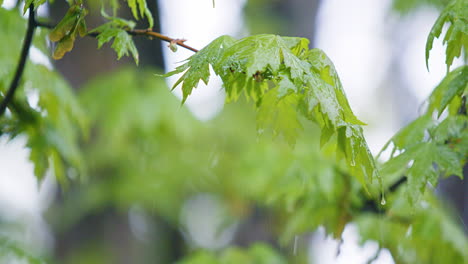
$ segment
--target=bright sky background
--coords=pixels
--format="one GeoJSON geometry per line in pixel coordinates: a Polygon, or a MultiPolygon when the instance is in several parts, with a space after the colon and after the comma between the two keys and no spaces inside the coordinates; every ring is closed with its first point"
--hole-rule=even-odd
{"type": "MultiPolygon", "coordinates": [[[[171,36],[172,38],[187,39],[186,44],[198,49],[202,48],[221,35],[229,35],[236,36],[243,30],[242,13],[242,7],[246,0],[235,0],[223,1],[217,0],[214,8],[211,0],[159,0],[161,17],[162,33],[171,36]]],[[[209,88],[202,81],[185,103],[189,108],[200,120],[207,120],[215,116],[222,108],[224,104],[224,95],[221,89],[221,82],[218,77],[212,74],[210,78],[209,88]]],[[[166,67],[168,71],[172,70],[184,60],[191,56],[194,53],[180,47],[176,53],[171,52],[165,43],[163,49],[165,59],[166,67]]],[[[169,79],[170,88],[177,79],[177,76],[174,76],[169,79]]],[[[181,90],[180,87],[174,92],[181,99],[181,90]]]]}

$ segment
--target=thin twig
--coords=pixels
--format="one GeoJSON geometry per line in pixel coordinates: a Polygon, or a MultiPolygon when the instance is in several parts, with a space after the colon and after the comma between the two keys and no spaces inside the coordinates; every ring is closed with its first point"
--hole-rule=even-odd
{"type": "Polygon", "coordinates": [[[39,21],[37,21],[35,22],[37,27],[40,27],[50,29],[54,29],[55,27],[54,25],[39,21]]]}
{"type": "Polygon", "coordinates": [[[145,30],[140,29],[136,29],[134,30],[130,30],[126,31],[131,35],[142,36],[154,37],[159,39],[170,43],[174,43],[178,45],[194,52],[200,51],[183,43],[187,40],[179,39],[174,39],[157,32],[155,32],[151,30],[143,29],[145,30]]]}
{"type": "Polygon", "coordinates": [[[8,105],[13,98],[15,92],[19,85],[19,82],[23,74],[27,59],[30,47],[32,43],[33,38],[35,29],[37,26],[35,19],[34,6],[32,3],[29,7],[29,14],[28,25],[26,34],[22,49],[21,54],[16,70],[14,77],[6,94],[3,100],[0,105],[0,116],[3,115],[8,105]]]}
{"type": "MultiPolygon", "coordinates": [[[[177,45],[192,51],[195,52],[200,51],[184,43],[187,40],[181,39],[175,39],[162,34],[158,32],[153,31],[150,29],[135,29],[133,30],[126,30],[127,33],[133,36],[144,36],[152,38],[156,38],[166,42],[173,43],[177,45]]],[[[38,22],[35,24],[39,27],[41,27],[51,29],[55,28],[55,26],[46,23],[38,22]]],[[[91,32],[93,33],[88,33],[87,36],[92,37],[96,37],[100,34],[97,32],[91,32]]]]}

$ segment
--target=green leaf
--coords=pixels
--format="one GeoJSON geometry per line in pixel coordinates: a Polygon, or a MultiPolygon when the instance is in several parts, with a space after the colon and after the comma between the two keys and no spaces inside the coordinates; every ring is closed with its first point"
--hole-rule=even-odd
{"type": "Polygon", "coordinates": [[[439,170],[441,170],[443,175],[447,177],[450,176],[455,175],[463,179],[463,167],[464,163],[456,152],[453,151],[450,147],[445,145],[440,145],[442,146],[437,146],[437,149],[435,149],[433,160],[438,166],[439,170]]]}
{"type": "Polygon", "coordinates": [[[311,49],[306,55],[307,60],[311,63],[313,72],[312,76],[309,80],[315,94],[321,104],[323,111],[328,113],[328,117],[334,125],[339,125],[343,123],[338,119],[343,119],[344,123],[347,123],[359,125],[366,125],[362,121],[358,120],[352,111],[347,99],[340,80],[333,64],[323,51],[318,49],[311,49]]]}
{"type": "Polygon", "coordinates": [[[442,32],[443,26],[447,23],[451,24],[447,31],[443,41],[446,46],[446,57],[447,73],[455,58],[460,56],[463,48],[467,52],[466,48],[468,47],[468,28],[467,24],[468,18],[468,5],[466,4],[466,0],[452,0],[445,8],[440,15],[433,26],[428,36],[426,44],[426,66],[428,67],[429,54],[431,49],[432,49],[434,38],[438,38],[442,32]]]}
{"type": "Polygon", "coordinates": [[[432,113],[436,110],[439,118],[447,106],[456,96],[461,97],[464,91],[468,86],[468,66],[462,66],[448,73],[437,87],[434,89],[429,98],[429,102],[428,113],[432,113]]]}
{"type": "Polygon", "coordinates": [[[423,148],[424,144],[419,143],[412,146],[412,147],[408,148],[402,153],[396,156],[391,158],[391,159],[384,163],[381,169],[381,174],[385,176],[388,175],[399,175],[397,176],[403,175],[406,170],[409,163],[421,153],[423,148]]]}
{"type": "Polygon", "coordinates": [[[52,58],[56,60],[61,59],[65,54],[66,53],[72,50],[74,45],[75,37],[74,35],[67,35],[64,37],[58,42],[53,54],[52,58]]]}
{"type": "Polygon", "coordinates": [[[196,88],[201,79],[206,85],[209,81],[210,71],[210,64],[214,68],[216,67],[224,51],[234,43],[234,38],[225,35],[217,38],[204,48],[189,58],[187,62],[182,65],[177,67],[175,70],[168,73],[162,76],[166,77],[185,72],[171,89],[175,89],[178,85],[182,83],[183,103],[191,93],[194,88],[196,88]]]}
{"type": "Polygon", "coordinates": [[[401,196],[397,197],[395,203],[391,209],[391,213],[385,217],[374,214],[361,214],[354,220],[357,226],[361,237],[361,245],[366,241],[378,241],[380,247],[387,248],[392,252],[392,256],[396,263],[426,263],[430,264],[445,263],[465,263],[468,258],[468,254],[466,250],[468,246],[468,241],[460,226],[452,218],[446,207],[437,201],[433,195],[426,195],[425,202],[429,204],[429,208],[411,207],[401,196]]]}
{"type": "Polygon", "coordinates": [[[132,38],[126,31],[122,30],[121,29],[115,37],[112,45],[110,46],[117,52],[118,56],[118,60],[119,59],[124,55],[128,56],[130,52],[134,59],[137,65],[139,61],[139,59],[138,52],[136,48],[132,38]]]}
{"type": "Polygon", "coordinates": [[[59,23],[55,27],[50,33],[49,37],[51,41],[55,42],[59,41],[63,38],[68,35],[75,35],[78,28],[80,24],[84,25],[84,18],[88,12],[86,9],[81,6],[77,5],[72,5],[69,9],[65,15],[59,23]]]}
{"type": "MultiPolygon", "coordinates": [[[[121,18],[115,16],[111,16],[106,13],[104,9],[105,8],[101,8],[101,15],[110,22],[112,22],[112,25],[115,27],[127,29],[135,29],[133,28],[137,25],[136,24],[134,21],[121,18]]],[[[92,31],[95,32],[99,32],[101,31],[109,25],[105,26],[104,25],[106,24],[104,24],[92,31]]]]}
{"type": "Polygon", "coordinates": [[[423,140],[425,135],[426,130],[432,126],[433,122],[432,118],[428,115],[423,115],[410,123],[399,131],[397,133],[390,141],[394,143],[396,149],[404,149],[409,147],[413,144],[417,144],[423,140]]]}
{"type": "Polygon", "coordinates": [[[257,117],[257,121],[258,131],[262,131],[270,126],[271,126],[275,136],[282,135],[290,145],[294,146],[299,133],[303,128],[297,116],[298,99],[297,94],[291,93],[281,97],[278,96],[278,89],[271,89],[264,95],[260,105],[258,108],[257,117]]]}
{"type": "Polygon", "coordinates": [[[130,23],[128,23],[124,20],[114,20],[98,27],[91,31],[91,33],[98,33],[97,39],[98,41],[98,48],[101,48],[104,43],[110,42],[113,38],[113,42],[111,46],[116,52],[119,60],[124,54],[125,56],[132,55],[137,65],[139,61],[138,51],[133,41],[133,38],[121,27],[134,26],[130,23]]]}
{"type": "MultiPolygon", "coordinates": [[[[25,14],[28,9],[32,3],[33,5],[34,3],[34,10],[35,10],[40,6],[46,2],[46,0],[26,0],[23,9],[23,14],[25,14]]],[[[2,4],[0,1],[0,5],[2,4]]]]}
{"type": "Polygon", "coordinates": [[[340,138],[342,144],[337,144],[339,151],[345,158],[354,175],[364,184],[368,180],[372,181],[378,175],[373,158],[363,137],[362,130],[359,126],[365,124],[356,118],[350,107],[333,64],[323,52],[317,49],[309,50],[307,40],[302,38],[282,37],[275,35],[264,34],[252,36],[236,41],[230,37],[224,36],[215,40],[199,52],[188,59],[186,63],[164,76],[169,76],[179,73],[185,72],[179,80],[175,83],[174,88],[182,83],[183,103],[200,81],[209,82],[209,65],[221,77],[226,94],[227,101],[236,101],[242,93],[248,99],[252,99],[257,107],[258,112],[257,119],[259,133],[263,132],[265,128],[271,128],[274,136],[281,135],[289,144],[293,145],[302,127],[299,118],[303,116],[318,123],[325,132],[322,133],[322,143],[326,142],[338,130],[342,131],[340,138]]]}
{"type": "Polygon", "coordinates": [[[86,26],[84,18],[87,14],[88,11],[80,5],[72,5],[69,9],[64,17],[50,33],[49,35],[49,39],[54,42],[58,42],[53,54],[53,58],[57,60],[62,58],[65,54],[73,49],[75,39],[77,34],[81,36],[86,35],[86,26]]]}
{"type": "MultiPolygon", "coordinates": [[[[1,122],[6,129],[1,132],[12,138],[18,135],[23,135],[27,137],[27,146],[30,150],[30,158],[34,165],[34,171],[37,178],[42,180],[48,168],[62,167],[66,169],[73,168],[82,176],[85,170],[80,151],[77,146],[79,139],[86,137],[88,127],[86,118],[72,91],[71,87],[56,73],[42,65],[33,63],[29,61],[22,78],[27,81],[21,83],[12,102],[8,107],[12,114],[7,118],[6,123],[1,122]],[[33,108],[28,101],[26,96],[26,92],[36,92],[39,96],[38,105],[33,108]],[[51,157],[53,151],[61,158],[56,160],[63,163],[59,165],[53,163],[51,157]]],[[[0,23],[10,26],[0,28],[0,33],[11,46],[11,49],[4,50],[0,49],[0,91],[8,85],[13,76],[24,36],[25,20],[15,9],[10,10],[0,9],[0,23]]],[[[35,34],[34,43],[45,43],[47,36],[43,34],[35,34]]]]}
{"type": "Polygon", "coordinates": [[[287,264],[287,259],[282,256],[272,248],[265,244],[260,243],[256,243],[247,249],[242,249],[235,247],[229,247],[225,249],[218,255],[204,251],[199,251],[185,258],[181,261],[176,263],[181,264],[232,264],[236,263],[253,264],[287,264]]]}
{"type": "Polygon", "coordinates": [[[26,249],[14,241],[5,237],[3,236],[4,235],[0,236],[0,260],[12,260],[9,256],[13,255],[19,258],[13,261],[15,261],[19,259],[22,263],[35,264],[46,264],[44,263],[46,262],[41,259],[31,255],[26,249]],[[2,257],[6,256],[6,258],[2,257]]]}
{"type": "Polygon", "coordinates": [[[147,6],[146,0],[127,0],[128,5],[130,8],[135,19],[137,19],[145,17],[148,19],[149,28],[151,28],[154,26],[154,22],[153,17],[148,7],[147,6]]]}
{"type": "Polygon", "coordinates": [[[420,152],[416,154],[417,156],[413,159],[413,163],[407,171],[408,185],[407,191],[411,202],[414,204],[419,200],[420,196],[424,193],[427,183],[430,182],[434,187],[437,182],[439,176],[433,166],[434,159],[433,155],[433,151],[437,151],[434,145],[426,143],[422,143],[419,150],[420,152]]]}
{"type": "Polygon", "coordinates": [[[457,115],[453,116],[449,116],[438,125],[431,133],[434,140],[439,143],[457,143],[455,142],[450,142],[451,140],[455,140],[462,138],[462,137],[468,128],[468,117],[464,115],[457,115]]]}

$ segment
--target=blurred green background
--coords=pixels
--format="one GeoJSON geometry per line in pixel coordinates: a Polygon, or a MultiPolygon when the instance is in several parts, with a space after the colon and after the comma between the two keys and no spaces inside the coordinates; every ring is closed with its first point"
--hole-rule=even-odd
{"type": "MultiPolygon", "coordinates": [[[[83,112],[62,101],[63,107],[89,128],[89,134],[80,140],[79,149],[82,153],[79,162],[86,173],[69,170],[55,184],[51,173],[29,190],[40,193],[24,199],[37,199],[35,211],[25,213],[6,202],[0,204],[0,234],[12,239],[0,239],[0,263],[7,263],[172,263],[367,263],[378,247],[348,254],[365,255],[361,260],[338,258],[340,248],[322,247],[324,229],[332,236],[341,233],[350,220],[361,234],[356,239],[361,245],[370,240],[379,242],[382,246],[399,253],[398,257],[382,256],[375,263],[430,263],[457,263],[447,258],[465,251],[466,235],[458,231],[463,218],[466,224],[466,184],[458,179],[451,179],[441,184],[437,193],[446,200],[441,205],[430,192],[426,198],[434,208],[430,216],[421,208],[411,209],[400,196],[389,193],[387,198],[402,216],[398,220],[382,217],[379,198],[375,201],[366,196],[362,186],[346,173],[345,166],[335,160],[335,153],[326,146],[321,150],[319,146],[320,135],[317,127],[308,124],[293,149],[282,139],[268,133],[257,134],[254,106],[246,101],[228,104],[209,118],[200,118],[196,113],[196,104],[189,109],[170,91],[165,79],[157,75],[175,67],[168,59],[170,51],[157,40],[135,39],[140,52],[140,64],[137,68],[128,57],[118,61],[108,45],[97,51],[95,39],[84,38],[77,41],[75,49],[62,60],[53,62],[53,66],[69,83],[83,112]],[[404,240],[407,224],[398,222],[409,214],[415,222],[426,224],[412,230],[418,237],[404,240]],[[450,253],[433,256],[431,252],[434,248],[424,243],[432,239],[444,239],[447,233],[452,234],[441,250],[450,253]],[[457,216],[442,228],[436,227],[437,221],[451,214],[457,216]],[[331,252],[332,260],[321,258],[321,250],[331,252]],[[311,232],[321,227],[322,237],[311,232]],[[401,243],[408,251],[398,251],[401,243]]],[[[407,53],[412,43],[401,28],[419,26],[408,23],[427,11],[430,18],[423,21],[425,28],[430,28],[437,13],[448,1],[422,0],[403,1],[381,2],[376,24],[386,26],[375,30],[384,36],[385,43],[377,42],[374,54],[386,54],[380,61],[373,61],[380,69],[377,80],[367,82],[370,90],[364,94],[347,90],[352,97],[375,103],[357,106],[357,111],[369,125],[368,131],[381,148],[381,137],[388,138],[400,127],[416,116],[420,98],[407,79],[407,53]],[[379,122],[387,123],[379,129],[379,122]]],[[[338,8],[344,1],[333,1],[334,5],[318,0],[237,1],[238,11],[242,15],[235,29],[225,33],[240,37],[252,34],[269,33],[310,38],[312,47],[323,47],[328,35],[334,35],[338,44],[346,47],[354,43],[352,39],[340,40],[340,32],[323,32],[333,27],[321,22],[336,18],[323,17],[330,8],[338,8]]],[[[17,46],[23,35],[18,12],[1,9],[1,41],[17,46]],[[7,22],[20,28],[3,27],[7,22]]],[[[179,15],[166,13],[170,1],[147,1],[155,16],[156,30],[167,31],[168,17],[179,15]]],[[[28,76],[32,82],[41,82],[55,95],[54,87],[49,87],[56,75],[45,66],[32,65],[28,76]]],[[[369,1],[354,1],[357,8],[337,15],[336,25],[346,31],[360,11],[371,5],[369,1]]],[[[58,21],[66,11],[66,2],[57,0],[41,13],[51,21],[58,21]]],[[[341,67],[338,57],[337,67],[340,74],[361,65],[350,55],[351,68],[341,67]]],[[[12,68],[16,59],[7,64],[8,52],[0,48],[3,68],[12,68]]],[[[102,23],[98,13],[91,13],[88,18],[91,28],[102,23]]],[[[217,0],[214,11],[229,16],[223,9],[223,1],[217,0]]],[[[187,1],[173,1],[179,10],[190,7],[187,1]]],[[[222,100],[221,87],[213,86],[217,96],[207,100],[222,100]]],[[[66,122],[58,112],[56,121],[72,131],[66,122]]],[[[195,18],[204,16],[204,10],[190,10],[195,18]]],[[[329,47],[333,61],[340,53],[329,47]]],[[[395,178],[385,179],[385,187],[391,186],[395,178]]],[[[122,9],[122,16],[129,17],[129,10],[122,9]]],[[[37,47],[47,54],[51,47],[37,47]]],[[[70,94],[49,103],[60,105],[60,100],[70,94]]],[[[76,139],[75,132],[70,132],[70,140],[76,139]]],[[[2,177],[6,178],[9,172],[4,170],[2,177]]],[[[25,90],[25,97],[34,97],[25,90]]],[[[425,71],[423,59],[419,65],[425,71]]],[[[377,193],[375,185],[370,192],[377,193]]],[[[224,22],[211,20],[213,24],[224,22]]]]}

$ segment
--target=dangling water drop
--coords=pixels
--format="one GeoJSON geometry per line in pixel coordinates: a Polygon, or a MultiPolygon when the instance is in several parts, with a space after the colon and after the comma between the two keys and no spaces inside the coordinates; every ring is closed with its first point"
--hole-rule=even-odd
{"type": "Polygon", "coordinates": [[[381,205],[386,205],[386,200],[383,194],[381,200],[381,205]]]}

